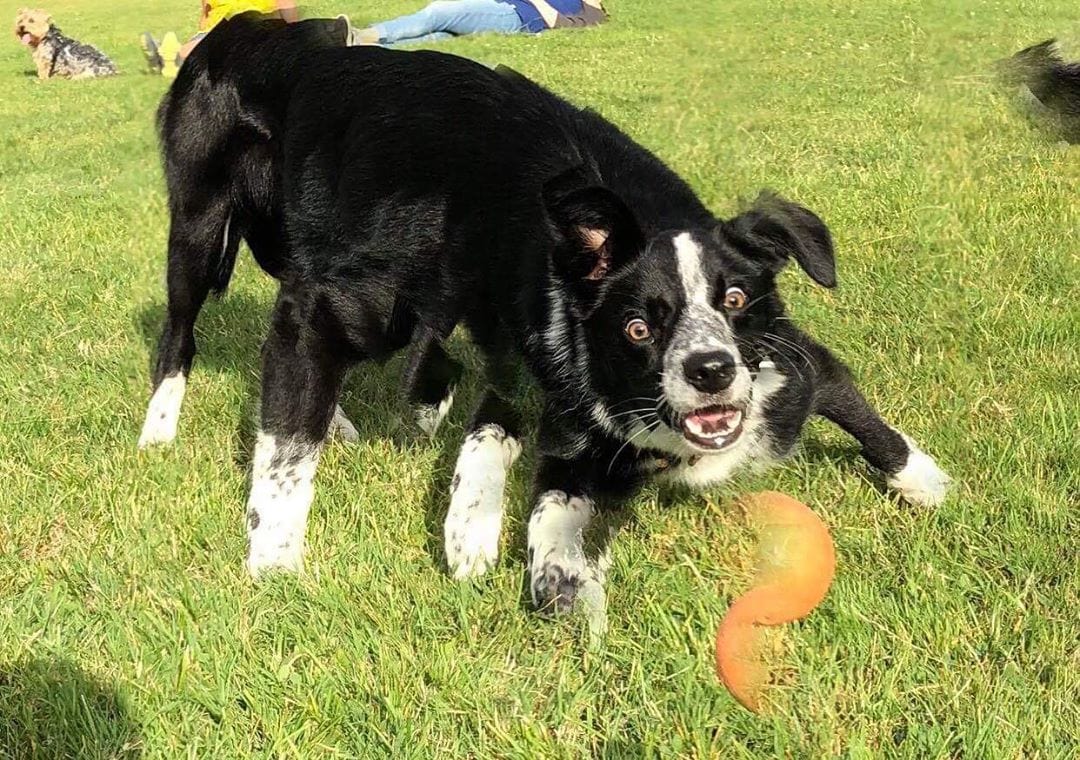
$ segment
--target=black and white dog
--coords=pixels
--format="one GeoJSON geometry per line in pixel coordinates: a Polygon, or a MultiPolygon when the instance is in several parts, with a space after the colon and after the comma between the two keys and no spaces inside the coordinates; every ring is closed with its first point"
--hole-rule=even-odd
{"type": "Polygon", "coordinates": [[[916,444],[881,420],[857,390],[844,366],[787,319],[773,280],[790,258],[823,287],[835,285],[832,241],[824,223],[809,210],[767,194],[752,208],[731,220],[718,220],[673,171],[598,115],[569,104],[520,75],[444,54],[341,47],[346,31],[336,22],[311,21],[289,26],[248,16],[219,25],[187,60],[159,112],[172,216],[168,258],[169,305],[142,442],[171,441],[194,351],[193,323],[208,292],[226,287],[241,237],[264,269],[281,281],[263,357],[261,430],[257,438],[248,511],[250,573],[300,568],[316,466],[346,372],[352,365],[408,347],[407,393],[432,428],[446,411],[457,370],[441,343],[462,322],[486,357],[491,381],[476,410],[455,468],[444,529],[449,572],[460,578],[481,574],[497,560],[506,473],[519,454],[522,429],[503,389],[509,358],[522,359],[545,396],[537,433],[539,461],[528,539],[532,597],[538,609],[568,609],[588,573],[581,538],[599,504],[614,505],[645,478],[657,473],[697,487],[719,482],[746,465],[759,465],[790,452],[810,414],[824,415],[861,441],[866,459],[909,501],[934,505],[942,499],[948,478],[916,444]]]}

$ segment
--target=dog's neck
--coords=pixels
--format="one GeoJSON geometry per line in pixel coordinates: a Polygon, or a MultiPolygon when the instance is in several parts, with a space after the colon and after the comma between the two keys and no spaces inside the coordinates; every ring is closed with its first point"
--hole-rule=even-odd
{"type": "Polygon", "coordinates": [[[61,32],[58,27],[54,25],[50,25],[47,32],[41,37],[37,38],[37,42],[34,46],[35,48],[40,47],[46,43],[55,43],[64,39],[64,36],[61,32]]]}

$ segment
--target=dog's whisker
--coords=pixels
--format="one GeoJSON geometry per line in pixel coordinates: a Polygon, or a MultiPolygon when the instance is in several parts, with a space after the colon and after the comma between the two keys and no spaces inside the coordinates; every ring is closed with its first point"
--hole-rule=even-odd
{"type": "Polygon", "coordinates": [[[799,377],[800,381],[805,381],[805,376],[798,366],[798,362],[791,361],[791,357],[782,345],[771,342],[765,338],[759,338],[758,342],[779,358],[785,359],[795,373],[799,377]]]}
{"type": "Polygon", "coordinates": [[[611,419],[617,419],[630,416],[639,415],[643,413],[655,413],[655,408],[641,408],[607,415],[611,419]]]}
{"type": "Polygon", "coordinates": [[[806,349],[793,341],[789,339],[774,333],[767,332],[763,335],[774,342],[789,348],[805,361],[811,368],[817,368],[813,358],[806,349]]]}
{"type": "Polygon", "coordinates": [[[636,439],[643,434],[653,430],[661,424],[659,416],[652,424],[644,426],[636,433],[626,440],[616,451],[609,463],[606,473],[609,476],[613,467],[620,453],[636,439]]]}
{"type": "Polygon", "coordinates": [[[643,401],[655,404],[659,402],[659,397],[649,397],[642,396],[631,398],[616,402],[610,405],[610,408],[614,409],[626,404],[638,401],[643,401]]]}

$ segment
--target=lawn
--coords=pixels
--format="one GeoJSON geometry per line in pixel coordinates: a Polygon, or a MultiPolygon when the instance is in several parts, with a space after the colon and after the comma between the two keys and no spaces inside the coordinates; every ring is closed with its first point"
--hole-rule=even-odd
{"type": "MultiPolygon", "coordinates": [[[[0,54],[0,380],[0,757],[749,757],[1072,758],[1080,741],[1080,293],[1078,153],[1035,129],[986,73],[992,61],[1049,36],[1078,30],[1073,0],[968,2],[608,0],[615,21],[602,29],[530,38],[458,39],[442,49],[517,69],[607,116],[681,172],[719,215],[767,185],[821,213],[837,237],[840,288],[826,293],[793,270],[781,282],[796,319],[850,362],[867,395],[890,420],[917,439],[958,482],[947,503],[935,510],[911,508],[880,492],[849,438],[823,423],[810,426],[800,453],[780,466],[701,495],[644,491],[612,553],[607,634],[592,644],[582,620],[540,620],[523,601],[524,536],[531,458],[515,466],[500,565],[475,585],[453,583],[442,570],[440,523],[472,385],[434,443],[401,436],[395,364],[354,373],[342,405],[362,430],[361,444],[328,448],[319,472],[305,575],[253,585],[245,575],[243,514],[257,387],[257,363],[274,284],[245,256],[228,295],[202,312],[196,361],[175,448],[139,453],[135,445],[148,395],[148,368],[164,307],[163,269],[167,216],[152,116],[166,83],[142,73],[137,32],[194,31],[193,0],[49,0],[62,29],[111,52],[124,74],[110,81],[38,83],[26,52],[9,37],[0,54]],[[729,602],[748,585],[754,538],[729,505],[741,491],[768,487],[805,499],[828,522],[837,544],[839,576],[819,611],[771,639],[777,670],[771,713],[752,716],[730,699],[712,673],[712,635],[729,602]]],[[[322,0],[308,14],[347,12],[360,23],[418,7],[419,2],[378,0],[347,6],[322,0]]],[[[470,356],[464,336],[452,350],[470,356]]]]}

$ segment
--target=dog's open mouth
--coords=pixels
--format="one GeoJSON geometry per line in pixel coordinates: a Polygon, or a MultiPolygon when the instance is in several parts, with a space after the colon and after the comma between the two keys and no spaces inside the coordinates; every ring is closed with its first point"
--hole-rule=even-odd
{"type": "Polygon", "coordinates": [[[720,450],[734,443],[742,433],[744,413],[742,408],[723,405],[716,405],[695,410],[684,417],[681,424],[682,433],[687,440],[699,447],[712,450],[720,450]]]}
{"type": "Polygon", "coordinates": [[[32,45],[34,41],[34,38],[29,32],[23,31],[20,33],[16,33],[21,43],[28,46],[32,45]]]}

